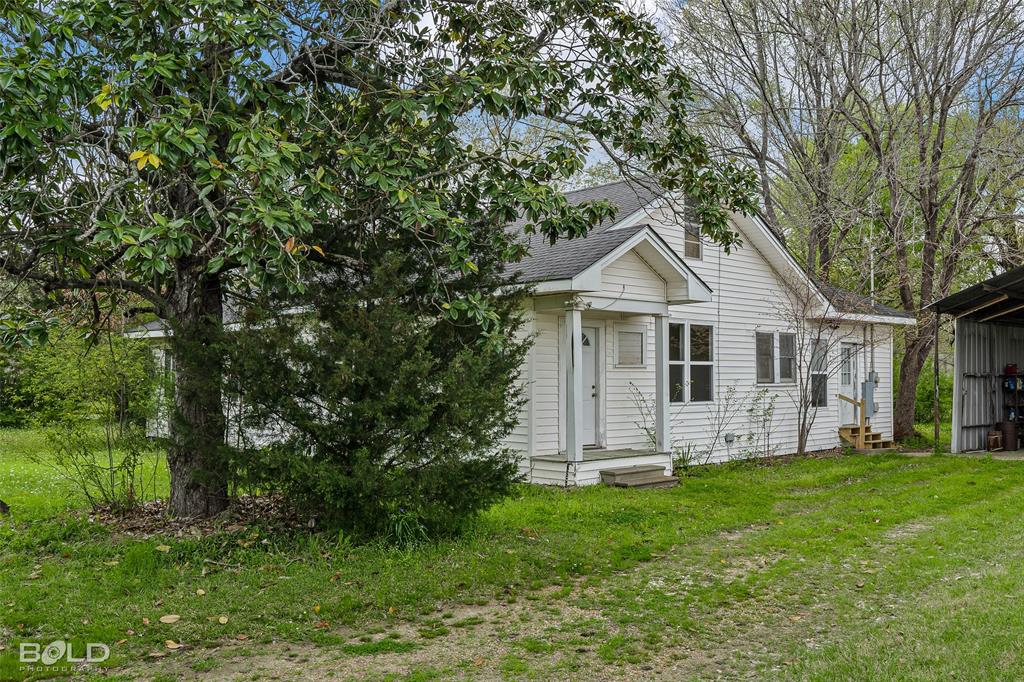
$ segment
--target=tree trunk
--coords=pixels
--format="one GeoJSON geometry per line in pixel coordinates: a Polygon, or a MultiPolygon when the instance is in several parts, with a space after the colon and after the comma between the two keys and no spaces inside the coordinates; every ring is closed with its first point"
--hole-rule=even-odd
{"type": "Polygon", "coordinates": [[[899,388],[894,407],[893,437],[898,440],[913,436],[915,432],[916,398],[917,388],[923,366],[932,345],[930,331],[926,325],[924,333],[916,332],[905,337],[904,357],[900,369],[899,388]]]}
{"type": "Polygon", "coordinates": [[[223,369],[219,342],[223,328],[223,317],[221,283],[218,275],[207,275],[187,266],[178,273],[174,294],[170,302],[175,318],[173,327],[172,348],[175,364],[175,408],[171,421],[168,460],[171,477],[170,511],[178,517],[209,517],[220,513],[228,507],[227,466],[224,449],[226,422],[223,410],[221,382],[223,369]]]}

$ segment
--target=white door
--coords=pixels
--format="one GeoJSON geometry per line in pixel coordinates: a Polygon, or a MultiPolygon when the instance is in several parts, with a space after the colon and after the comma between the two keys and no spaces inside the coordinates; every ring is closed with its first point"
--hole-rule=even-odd
{"type": "MultiPolygon", "coordinates": [[[[860,344],[850,343],[841,343],[839,390],[840,394],[859,401],[859,364],[858,360],[860,348],[860,344]]],[[[859,423],[859,416],[854,405],[844,400],[839,400],[840,425],[853,425],[859,423]]]]}
{"type": "Polygon", "coordinates": [[[596,328],[583,326],[582,331],[582,384],[583,392],[582,401],[583,405],[582,444],[587,445],[597,445],[596,425],[597,407],[597,344],[598,332],[596,328]]]}

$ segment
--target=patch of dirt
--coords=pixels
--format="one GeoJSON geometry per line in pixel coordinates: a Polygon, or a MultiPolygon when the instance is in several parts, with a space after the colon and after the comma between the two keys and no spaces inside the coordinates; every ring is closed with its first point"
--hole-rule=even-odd
{"type": "Polygon", "coordinates": [[[934,528],[934,524],[917,521],[913,521],[906,523],[897,525],[888,530],[883,536],[884,540],[894,541],[907,539],[929,531],[934,528]]]}
{"type": "Polygon", "coordinates": [[[184,680],[236,680],[297,678],[302,680],[373,679],[410,674],[420,669],[444,670],[446,679],[500,680],[508,678],[500,669],[501,660],[509,653],[531,655],[515,643],[525,637],[544,642],[551,631],[572,623],[595,622],[594,632],[612,627],[598,610],[579,607],[570,597],[554,603],[545,600],[558,587],[538,591],[513,603],[445,607],[422,622],[396,622],[367,641],[363,630],[354,629],[335,632],[355,646],[387,641],[415,643],[416,648],[410,651],[360,654],[347,653],[343,647],[279,643],[264,644],[230,642],[216,650],[217,666],[205,671],[195,671],[189,667],[195,661],[193,656],[172,655],[155,661],[145,673],[134,670],[127,673],[135,679],[146,679],[157,672],[184,680]],[[435,636],[423,636],[432,630],[442,633],[435,636]]]}

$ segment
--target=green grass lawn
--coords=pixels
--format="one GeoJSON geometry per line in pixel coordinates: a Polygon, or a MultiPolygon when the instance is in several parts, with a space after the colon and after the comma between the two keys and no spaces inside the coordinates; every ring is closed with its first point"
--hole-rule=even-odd
{"type": "Polygon", "coordinates": [[[733,678],[747,676],[805,679],[1014,679],[1024,677],[1024,527],[1020,506],[1024,487],[1024,463],[957,457],[843,456],[764,466],[739,464],[699,468],[672,490],[633,491],[595,487],[571,492],[523,486],[515,497],[491,509],[461,538],[404,549],[350,544],[345,538],[325,535],[283,536],[255,528],[207,537],[118,538],[82,514],[80,498],[28,455],[44,445],[35,433],[0,431],[0,494],[14,509],[0,528],[0,679],[23,679],[14,653],[20,641],[107,642],[114,652],[103,679],[558,679],[733,678]]]}
{"type": "MultiPolygon", "coordinates": [[[[912,449],[929,450],[934,449],[935,442],[934,435],[934,424],[930,422],[925,423],[919,423],[915,425],[915,430],[918,437],[910,439],[902,444],[905,449],[912,449]]],[[[948,421],[940,424],[939,441],[939,448],[941,452],[949,453],[951,445],[951,425],[948,421]]]]}

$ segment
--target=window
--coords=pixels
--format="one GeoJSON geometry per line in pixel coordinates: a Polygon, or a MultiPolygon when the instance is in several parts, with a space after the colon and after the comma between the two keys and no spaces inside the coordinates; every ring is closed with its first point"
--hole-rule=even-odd
{"type": "Polygon", "coordinates": [[[668,355],[669,365],[669,394],[671,403],[680,403],[685,402],[685,324],[669,324],[669,351],[668,355]]]}
{"type": "Polygon", "coordinates": [[[813,344],[810,369],[811,377],[811,406],[816,407],[827,407],[828,401],[827,343],[817,339],[813,344]]]}
{"type": "Polygon", "coordinates": [[[713,400],[713,327],[705,325],[690,325],[689,343],[690,363],[690,402],[709,402],[713,400]]]}
{"type": "Polygon", "coordinates": [[[840,383],[844,385],[852,384],[853,358],[854,354],[852,345],[848,344],[843,344],[841,351],[841,364],[840,375],[841,373],[840,383]]]}
{"type": "Polygon", "coordinates": [[[713,329],[710,325],[675,323],[669,325],[669,345],[668,350],[670,403],[692,402],[710,402],[714,400],[713,329]]]}
{"type": "Polygon", "coordinates": [[[632,328],[622,328],[616,329],[616,345],[615,365],[622,367],[641,367],[645,365],[645,333],[642,328],[636,327],[632,328]]]}
{"type": "Polygon", "coordinates": [[[796,379],[796,335],[791,333],[779,333],[779,381],[786,383],[795,383],[796,379]]]}
{"type": "Polygon", "coordinates": [[[694,226],[686,226],[684,230],[684,257],[698,260],[702,258],[702,244],[700,236],[699,228],[694,226]]]}
{"type": "Polygon", "coordinates": [[[768,333],[756,332],[756,377],[757,383],[774,383],[775,379],[774,346],[774,333],[768,333]]]}
{"type": "Polygon", "coordinates": [[[797,343],[796,334],[788,332],[756,332],[756,381],[761,384],[780,383],[795,383],[797,378],[797,343]]]}

